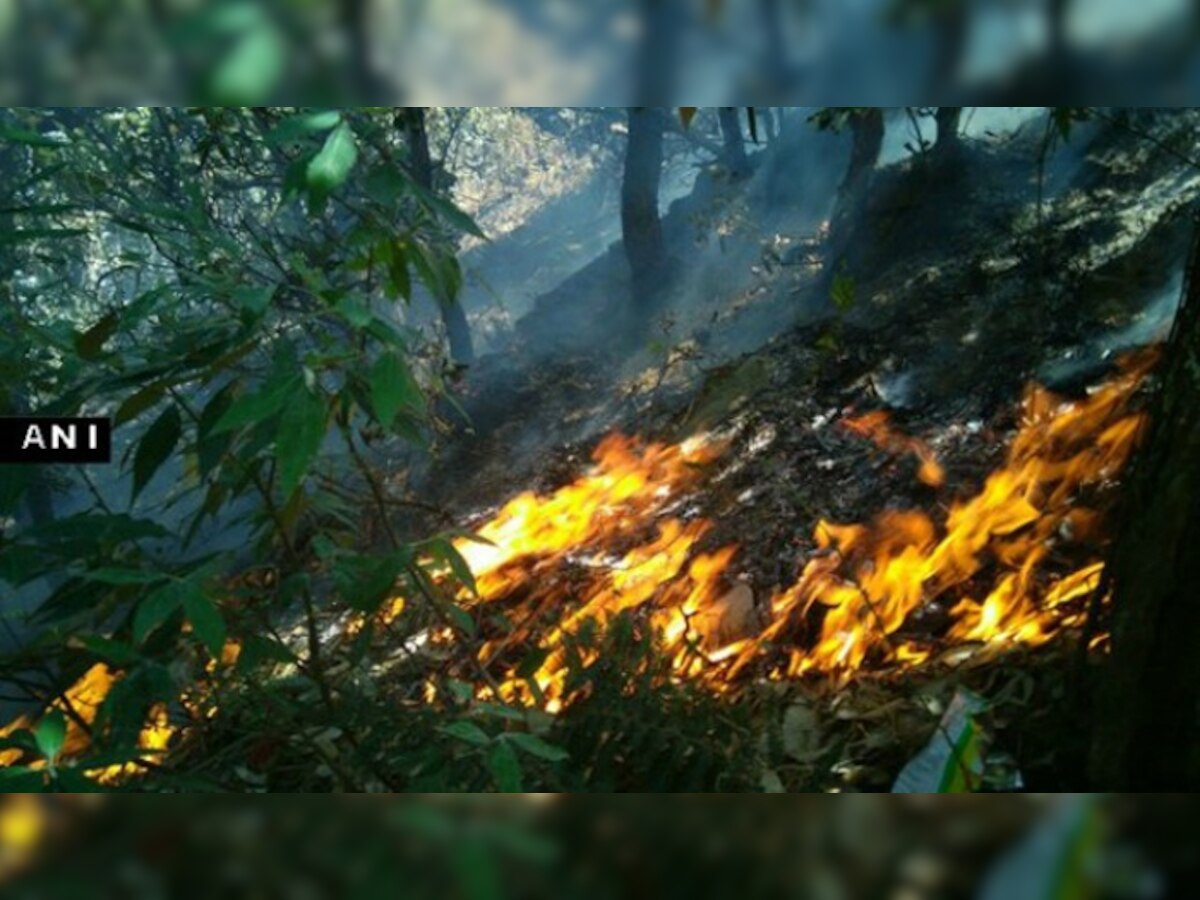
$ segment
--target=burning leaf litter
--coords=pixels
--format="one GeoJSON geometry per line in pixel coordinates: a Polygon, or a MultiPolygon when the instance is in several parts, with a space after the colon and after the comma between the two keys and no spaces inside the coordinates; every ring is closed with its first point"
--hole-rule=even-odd
{"type": "MultiPolygon", "coordinates": [[[[460,599],[478,608],[502,610],[510,629],[487,635],[478,660],[499,673],[502,698],[558,711],[569,701],[565,642],[589,621],[603,627],[622,612],[638,610],[670,656],[676,677],[701,680],[721,692],[751,674],[776,680],[823,673],[842,683],[862,668],[911,668],[953,645],[1037,646],[1083,621],[1082,602],[1099,588],[1102,565],[1097,559],[1065,572],[1063,560],[1095,544],[1099,512],[1088,505],[1093,495],[1116,477],[1132,450],[1141,418],[1132,401],[1154,358],[1145,353],[1127,358],[1115,376],[1074,402],[1031,384],[1022,402],[1020,424],[1004,459],[974,495],[950,499],[943,517],[917,509],[889,509],[858,525],[818,520],[813,532],[817,549],[792,584],[760,603],[742,593],[731,603],[731,567],[740,552],[735,543],[707,549],[704,540],[715,531],[712,518],[678,512],[725,450],[727,442],[703,435],[672,446],[612,434],[598,445],[592,471],[544,497],[527,492],[513,499],[477,531],[490,545],[460,540],[458,547],[477,578],[478,597],[460,599]],[[518,674],[517,661],[535,647],[546,655],[533,674],[518,674]],[[934,610],[942,612],[943,625],[934,631],[914,623],[934,610]]],[[[944,484],[944,472],[929,445],[894,430],[882,415],[866,414],[841,423],[891,453],[912,453],[919,461],[918,478],[931,488],[944,484]]]]}

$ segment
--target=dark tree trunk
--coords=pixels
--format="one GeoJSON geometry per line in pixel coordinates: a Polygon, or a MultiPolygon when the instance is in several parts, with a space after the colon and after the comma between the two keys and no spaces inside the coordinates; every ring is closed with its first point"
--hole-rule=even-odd
{"type": "Polygon", "coordinates": [[[845,176],[839,190],[840,195],[847,195],[857,192],[867,182],[877,163],[882,147],[884,132],[883,108],[873,107],[864,109],[851,119],[852,142],[851,159],[845,176]]]}
{"type": "Polygon", "coordinates": [[[1112,651],[1100,689],[1093,733],[1091,772],[1094,784],[1107,790],[1194,791],[1200,788],[1200,406],[1200,242],[1195,241],[1181,305],[1160,371],[1161,384],[1126,490],[1109,571],[1113,597],[1112,651]]]}
{"type": "Polygon", "coordinates": [[[433,166],[430,153],[426,123],[426,112],[424,107],[405,107],[401,116],[409,152],[409,162],[410,174],[418,184],[430,191],[434,190],[433,166]]]}
{"type": "Polygon", "coordinates": [[[740,121],[739,111],[738,107],[720,107],[718,111],[718,117],[723,140],[725,163],[731,174],[735,177],[745,176],[749,168],[740,121]]]}
{"type": "Polygon", "coordinates": [[[684,30],[680,20],[680,5],[666,0],[640,0],[638,5],[643,26],[635,57],[634,90],[636,101],[647,105],[665,106],[676,99],[675,83],[681,39],[684,30]]]}
{"type": "Polygon", "coordinates": [[[839,187],[835,206],[830,223],[830,230],[825,257],[825,270],[822,282],[822,293],[827,295],[835,276],[844,268],[850,267],[853,261],[851,251],[855,233],[865,214],[871,180],[882,146],[884,134],[883,108],[873,107],[857,110],[850,121],[852,136],[851,156],[846,173],[839,187]]]}
{"type": "Polygon", "coordinates": [[[1066,22],[1070,4],[1070,0],[1049,0],[1046,10],[1049,39],[1049,55],[1052,64],[1057,66],[1065,62],[1068,51],[1066,36],[1066,22]]]}
{"type": "Polygon", "coordinates": [[[634,300],[639,306],[652,302],[665,264],[665,248],[658,207],[663,151],[664,114],[660,108],[638,107],[628,111],[628,139],[624,165],[621,199],[621,219],[623,244],[631,271],[634,300]]]}
{"type": "Polygon", "coordinates": [[[969,36],[969,8],[966,2],[943,3],[943,9],[937,13],[934,23],[936,42],[933,54],[933,64],[930,69],[930,93],[944,95],[956,91],[969,36]]]}
{"type": "Polygon", "coordinates": [[[963,107],[937,107],[935,118],[937,132],[934,153],[935,157],[941,159],[947,159],[955,155],[961,147],[961,138],[959,132],[963,107]]]}
{"type": "MultiPolygon", "coordinates": [[[[425,107],[404,108],[402,119],[410,156],[409,161],[410,173],[415,181],[430,192],[435,192],[434,168],[430,152],[426,126],[425,107]]],[[[438,297],[437,301],[440,313],[447,335],[451,360],[461,365],[469,365],[475,361],[471,330],[461,303],[455,298],[438,297]]]]}
{"type": "Polygon", "coordinates": [[[758,0],[758,13],[766,44],[765,53],[765,67],[768,93],[774,99],[780,99],[788,87],[788,61],[784,33],[781,0],[758,0]]]}
{"type": "Polygon", "coordinates": [[[370,0],[343,0],[339,7],[342,29],[348,40],[347,68],[353,93],[357,100],[365,104],[380,104],[386,99],[390,89],[371,63],[371,49],[369,12],[370,0]]]}

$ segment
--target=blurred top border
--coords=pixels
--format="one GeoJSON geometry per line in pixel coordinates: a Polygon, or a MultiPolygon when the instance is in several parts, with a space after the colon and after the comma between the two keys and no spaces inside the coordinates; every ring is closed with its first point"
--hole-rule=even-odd
{"type": "Polygon", "coordinates": [[[1185,105],[1200,85],[1197,6],[1189,0],[817,0],[361,0],[116,0],[82,3],[73,0],[0,0],[0,90],[10,105],[215,104],[643,105],[912,103],[1185,105]]]}

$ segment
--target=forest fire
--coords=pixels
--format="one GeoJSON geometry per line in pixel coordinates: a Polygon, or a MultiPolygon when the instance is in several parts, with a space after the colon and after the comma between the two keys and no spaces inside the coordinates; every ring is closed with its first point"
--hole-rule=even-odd
{"type": "MultiPolygon", "coordinates": [[[[794,584],[778,592],[761,611],[726,581],[738,547],[693,552],[713,527],[709,520],[683,515],[678,508],[698,479],[697,466],[717,458],[722,446],[700,438],[675,446],[652,444],[639,451],[635,440],[612,435],[598,446],[592,472],[544,498],[523,493],[477,530],[492,545],[462,541],[457,545],[477,577],[477,602],[501,607],[512,629],[487,640],[479,658],[486,667],[508,667],[500,688],[505,699],[536,703],[554,712],[566,702],[566,643],[588,619],[602,627],[624,610],[643,609],[679,677],[701,679],[722,690],[750,671],[778,679],[820,673],[844,679],[865,666],[909,667],[921,663],[940,647],[961,643],[1037,645],[1083,620],[1080,600],[1096,592],[1103,564],[1092,560],[1073,571],[1064,571],[1064,559],[1078,559],[1085,551],[1058,553],[1059,546],[1095,546],[1098,513],[1087,506],[1087,492],[1113,480],[1133,448],[1141,416],[1130,403],[1154,357],[1143,354],[1125,360],[1116,376],[1073,403],[1035,385],[1024,396],[1020,425],[1002,462],[975,495],[953,499],[941,521],[918,509],[883,511],[867,523],[843,525],[820,520],[813,531],[817,548],[794,584]],[[949,620],[933,633],[908,632],[918,611],[941,608],[949,620]],[[512,660],[535,646],[546,655],[531,677],[517,675],[512,660]]],[[[920,459],[919,479],[940,486],[943,470],[927,445],[894,432],[881,415],[843,423],[891,452],[912,451],[920,459]]]]}
{"type": "MultiPolygon", "coordinates": [[[[1079,603],[1099,588],[1103,564],[1094,560],[1066,573],[1054,557],[1056,544],[1095,542],[1100,515],[1081,500],[1082,493],[1112,480],[1130,456],[1142,417],[1130,402],[1156,358],[1152,351],[1125,358],[1117,375],[1074,403],[1033,384],[1023,398],[1021,423],[1003,461],[974,496],[953,500],[941,523],[922,510],[886,510],[865,524],[818,522],[812,535],[817,549],[794,582],[756,610],[751,592],[732,587],[727,577],[740,548],[732,545],[696,552],[714,523],[683,508],[707,469],[729,449],[725,440],[703,435],[671,446],[611,434],[595,448],[593,470],[545,497],[526,492],[510,500],[469,539],[454,542],[475,577],[476,595],[459,594],[464,606],[502,608],[510,628],[489,636],[478,651],[480,664],[499,675],[500,698],[557,712],[576,697],[567,689],[570,641],[591,621],[602,628],[623,612],[641,609],[678,678],[697,679],[722,692],[751,672],[777,680],[820,673],[843,681],[866,666],[908,668],[926,662],[937,648],[956,644],[1039,645],[1084,619],[1079,603]],[[949,605],[949,623],[936,633],[906,635],[912,616],[932,604],[949,605]],[[518,673],[518,661],[536,647],[543,655],[535,671],[518,673]]],[[[69,756],[88,745],[87,727],[119,674],[97,663],[64,694],[78,721],[68,720],[64,753],[69,756]]],[[[883,416],[869,415],[841,423],[890,452],[913,452],[919,459],[918,479],[931,486],[943,483],[942,467],[927,444],[894,431],[883,416]]],[[[176,731],[160,705],[140,733],[139,745],[150,755],[165,750],[176,731]]],[[[116,764],[94,773],[103,784],[121,781],[137,768],[116,764]]],[[[0,738],[32,724],[22,716],[0,731],[0,738]]],[[[577,646],[571,648],[588,664],[599,651],[577,646]]],[[[0,753],[0,766],[12,764],[20,752],[0,753]]],[[[397,598],[390,616],[401,617],[407,604],[397,598]]],[[[479,686],[480,696],[494,695],[492,686],[479,686]]],[[[236,657],[236,645],[228,646],[226,663],[236,657]]]]}

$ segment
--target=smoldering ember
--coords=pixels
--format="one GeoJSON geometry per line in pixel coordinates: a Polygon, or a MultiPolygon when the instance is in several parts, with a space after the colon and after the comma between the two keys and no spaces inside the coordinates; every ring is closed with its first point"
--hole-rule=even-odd
{"type": "Polygon", "coordinates": [[[0,416],[111,418],[113,462],[0,466],[0,588],[3,592],[0,775],[12,791],[765,791],[1030,792],[1195,789],[1200,630],[1192,586],[1200,580],[1200,282],[1196,281],[1200,114],[1191,109],[1081,107],[369,108],[8,109],[0,114],[0,416]]]}

